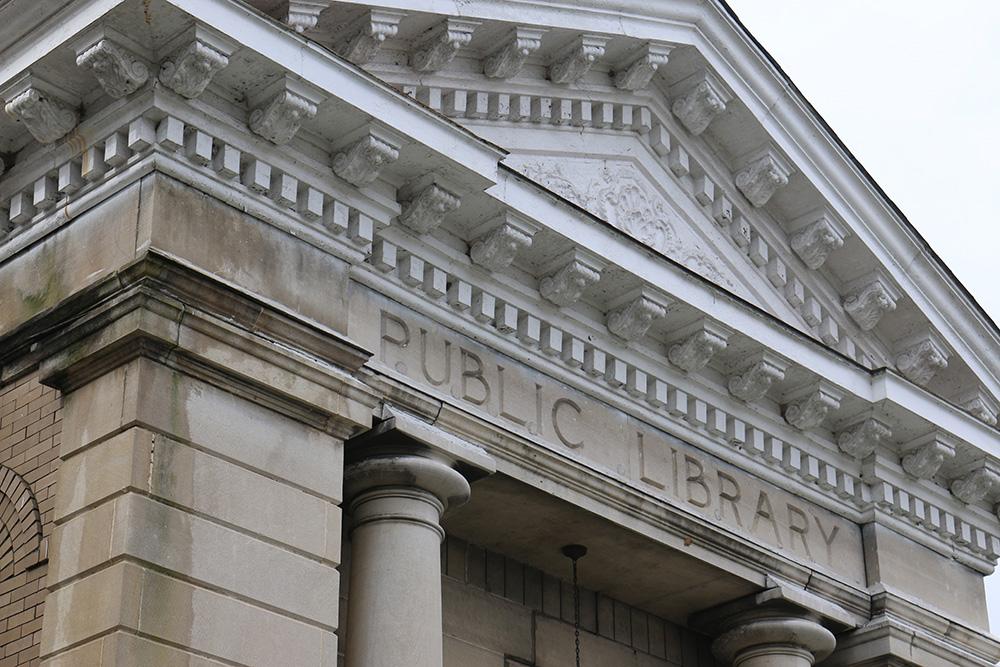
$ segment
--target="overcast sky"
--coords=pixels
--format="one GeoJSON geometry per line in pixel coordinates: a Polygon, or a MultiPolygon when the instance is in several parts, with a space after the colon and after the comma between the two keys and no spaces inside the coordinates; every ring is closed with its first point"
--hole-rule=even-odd
{"type": "MultiPolygon", "coordinates": [[[[1000,3],[996,0],[954,0],[944,3],[922,0],[728,0],[733,9],[939,255],[995,321],[1000,321],[1000,217],[998,205],[1000,170],[1000,3]]],[[[1000,632],[1000,575],[993,575],[987,583],[992,627],[1000,632]]]]}

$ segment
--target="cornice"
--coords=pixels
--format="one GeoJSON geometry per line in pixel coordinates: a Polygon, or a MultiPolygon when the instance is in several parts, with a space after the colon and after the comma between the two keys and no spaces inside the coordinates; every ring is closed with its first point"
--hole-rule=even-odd
{"type": "MultiPolygon", "coordinates": [[[[409,78],[397,71],[373,70],[401,87],[403,91],[451,117],[459,118],[475,130],[493,125],[493,135],[529,127],[552,132],[601,132],[635,138],[651,158],[688,198],[700,225],[715,226],[733,247],[733,261],[760,275],[761,289],[753,288],[768,306],[826,344],[868,367],[880,366],[892,357],[878,339],[860,330],[842,307],[842,297],[814,267],[803,266],[791,244],[794,234],[784,234],[775,220],[765,211],[745,203],[728,168],[683,131],[655,94],[637,92],[627,97],[609,90],[568,90],[556,101],[551,99],[552,91],[533,82],[496,82],[456,75],[423,77],[419,85],[409,84],[409,78]],[[702,174],[696,179],[690,176],[695,169],[702,174]]],[[[645,162],[637,164],[655,182],[658,174],[650,172],[645,162]]],[[[829,224],[843,236],[838,220],[829,224]]],[[[792,227],[798,232],[801,221],[796,220],[792,227]]]]}
{"type": "Polygon", "coordinates": [[[878,584],[871,592],[871,620],[856,630],[838,636],[837,651],[825,662],[835,667],[896,664],[905,665],[914,663],[938,666],[991,667],[1000,659],[1000,642],[987,632],[953,621],[945,614],[927,607],[925,603],[912,600],[904,593],[878,584]]]}
{"type": "MultiPolygon", "coordinates": [[[[517,1],[527,24],[573,26],[581,29],[630,35],[634,38],[696,44],[710,62],[773,135],[782,138],[785,150],[844,216],[852,230],[872,248],[882,248],[893,276],[911,294],[930,295],[916,301],[935,326],[961,343],[959,352],[993,395],[1000,395],[1000,381],[988,365],[1000,349],[1000,336],[992,324],[913,229],[759,45],[751,37],[723,3],[689,1],[673,3],[663,9],[634,2],[599,3],[589,0],[574,6],[573,16],[553,10],[552,2],[517,1]],[[896,255],[925,263],[925,270],[908,273],[891,261],[896,255]],[[882,222],[876,234],[860,218],[882,222]],[[743,58],[725,58],[722,53],[740,53],[743,58]],[[956,328],[952,322],[964,322],[964,328],[956,328]],[[814,142],[817,133],[826,141],[814,142]],[[986,330],[986,337],[973,333],[986,330]]],[[[76,26],[83,27],[124,1],[104,0],[100,2],[71,4],[36,29],[37,37],[21,51],[12,51],[5,67],[0,68],[0,80],[6,80],[58,46],[58,39],[76,26]]],[[[224,20],[253,21],[255,29],[264,29],[269,20],[246,8],[221,0],[177,0],[170,3],[222,29],[229,29],[224,20]]],[[[289,31],[280,31],[287,34],[275,39],[277,62],[301,74],[328,54],[289,31]],[[309,53],[301,62],[295,52],[309,53]]],[[[498,8],[481,1],[462,4],[462,15],[501,18],[498,8]]],[[[448,14],[457,8],[425,0],[411,9],[448,14]]],[[[357,102],[357,85],[337,87],[338,92],[357,102]]],[[[430,129],[428,136],[416,140],[444,138],[430,129]]],[[[392,3],[383,0],[367,4],[389,7],[392,3]]],[[[360,74],[371,85],[379,85],[375,80],[360,74]]]]}
{"type": "Polygon", "coordinates": [[[355,428],[367,427],[368,414],[378,400],[354,376],[372,354],[340,334],[194,268],[171,257],[151,251],[138,260],[3,338],[0,378],[7,383],[38,367],[44,382],[67,393],[118,366],[140,357],[156,360],[295,418],[344,437],[355,428]]]}
{"type": "Polygon", "coordinates": [[[458,294],[467,294],[466,301],[428,290],[426,281],[406,280],[407,273],[400,267],[372,264],[373,271],[354,270],[355,279],[459,332],[475,331],[472,337],[618,409],[643,417],[651,424],[797,494],[861,523],[879,518],[924,545],[986,573],[1000,552],[1000,538],[991,519],[970,511],[932,483],[923,487],[893,470],[862,480],[860,465],[827,452],[837,446],[819,444],[818,434],[801,434],[785,423],[780,413],[767,417],[765,409],[748,409],[718,390],[690,380],[653,353],[624,351],[611,333],[599,331],[600,323],[563,311],[556,313],[528,291],[506,287],[458,261],[442,247],[425,245],[397,227],[383,232],[384,242],[409,258],[418,258],[423,276],[447,266],[448,282],[458,294]],[[470,307],[474,295],[511,309],[511,322],[533,321],[532,334],[514,325],[502,327],[499,312],[482,317],[470,307]],[[539,332],[557,332],[561,344],[552,349],[539,332]],[[621,367],[612,376],[605,365],[613,362],[621,367]],[[586,359],[600,359],[601,368],[590,368],[586,359]],[[580,354],[571,352],[578,341],[580,354]],[[919,509],[913,505],[921,497],[919,509]]]}

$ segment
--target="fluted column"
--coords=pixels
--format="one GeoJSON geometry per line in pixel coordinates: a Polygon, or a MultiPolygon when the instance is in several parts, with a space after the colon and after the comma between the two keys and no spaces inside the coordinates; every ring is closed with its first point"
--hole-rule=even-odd
{"type": "Polygon", "coordinates": [[[448,507],[464,503],[470,495],[469,482],[446,461],[432,456],[381,453],[350,464],[345,471],[345,495],[352,518],[352,552],[348,608],[347,667],[442,667],[442,605],[440,544],[445,534],[440,524],[441,515],[448,507]]]}
{"type": "Polygon", "coordinates": [[[801,614],[788,610],[762,608],[741,614],[727,620],[724,630],[713,643],[713,651],[723,665],[734,667],[809,667],[828,656],[834,650],[836,643],[834,635],[820,623],[816,617],[809,614],[801,614]]]}

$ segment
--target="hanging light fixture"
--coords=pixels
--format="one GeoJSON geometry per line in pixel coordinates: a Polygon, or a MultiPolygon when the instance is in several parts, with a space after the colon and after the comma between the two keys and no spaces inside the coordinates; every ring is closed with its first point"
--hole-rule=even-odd
{"type": "Polygon", "coordinates": [[[581,667],[580,650],[580,638],[581,616],[580,593],[578,581],[578,561],[587,554],[587,547],[577,544],[571,544],[563,546],[561,550],[563,555],[572,560],[572,574],[574,617],[575,659],[575,663],[576,667],[581,667]]]}

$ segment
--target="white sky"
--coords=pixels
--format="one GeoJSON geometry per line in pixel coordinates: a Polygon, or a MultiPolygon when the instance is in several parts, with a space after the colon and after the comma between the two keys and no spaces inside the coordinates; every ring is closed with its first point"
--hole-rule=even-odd
{"type": "MultiPolygon", "coordinates": [[[[1000,269],[1000,212],[993,198],[1000,190],[1000,3],[995,0],[952,0],[947,3],[925,0],[728,0],[732,8],[897,205],[995,321],[1000,321],[1000,269]]],[[[1000,632],[1000,577],[1000,573],[986,580],[992,627],[1000,632]]]]}

